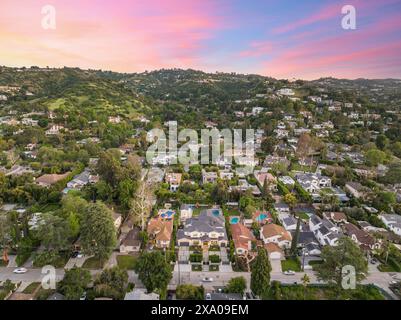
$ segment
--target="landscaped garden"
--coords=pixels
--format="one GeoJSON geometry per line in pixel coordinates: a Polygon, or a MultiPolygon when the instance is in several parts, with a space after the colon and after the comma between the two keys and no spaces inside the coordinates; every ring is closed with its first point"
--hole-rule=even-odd
{"type": "Polygon", "coordinates": [[[209,271],[219,271],[219,265],[210,265],[209,267],[209,271]]]}
{"type": "Polygon", "coordinates": [[[191,268],[193,272],[194,271],[202,271],[202,265],[200,264],[192,264],[191,268]]]}

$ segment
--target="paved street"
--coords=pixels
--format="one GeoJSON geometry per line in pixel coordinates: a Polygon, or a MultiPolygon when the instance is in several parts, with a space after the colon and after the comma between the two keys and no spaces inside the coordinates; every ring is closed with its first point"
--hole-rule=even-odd
{"type": "MultiPolygon", "coordinates": [[[[196,285],[202,284],[206,290],[211,290],[215,287],[221,287],[226,285],[231,278],[241,276],[245,277],[249,289],[250,281],[250,273],[242,272],[202,272],[182,271],[175,270],[168,289],[173,289],[180,283],[190,283],[196,285]],[[203,282],[204,277],[213,278],[213,282],[203,282]]],[[[391,273],[380,272],[376,270],[372,270],[362,284],[373,284],[379,287],[394,297],[395,297],[389,288],[389,284],[393,281],[397,279],[401,280],[401,273],[391,273]]],[[[14,268],[0,268],[0,282],[9,279],[15,282],[40,282],[43,276],[40,269],[29,269],[27,273],[23,274],[13,274],[14,268]]],[[[299,272],[292,276],[285,275],[281,272],[271,272],[271,280],[279,281],[287,284],[302,283],[302,278],[305,273],[309,276],[311,285],[321,283],[317,279],[313,271],[307,270],[304,272],[299,272]]],[[[129,281],[135,283],[136,287],[142,288],[143,286],[138,277],[133,271],[129,271],[129,281]]],[[[56,280],[59,281],[64,277],[64,269],[56,269],[56,280]]],[[[90,270],[93,276],[101,272],[101,270],[90,270]]]]}

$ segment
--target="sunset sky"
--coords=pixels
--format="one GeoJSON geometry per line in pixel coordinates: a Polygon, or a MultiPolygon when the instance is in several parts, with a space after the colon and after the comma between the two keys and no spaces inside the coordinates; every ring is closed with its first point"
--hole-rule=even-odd
{"type": "Polygon", "coordinates": [[[110,70],[124,72],[138,72],[162,68],[191,68],[212,72],[219,71],[262,74],[279,78],[294,78],[313,79],[325,76],[344,78],[401,78],[401,0],[307,0],[303,1],[287,0],[127,0],[0,0],[0,65],[15,66],[41,66],[60,67],[64,66],[110,70]],[[352,4],[357,10],[357,30],[345,30],[341,28],[342,5],[352,4]],[[41,25],[42,17],[41,10],[44,5],[54,5],[57,25],[56,30],[44,30],[41,25]]]}

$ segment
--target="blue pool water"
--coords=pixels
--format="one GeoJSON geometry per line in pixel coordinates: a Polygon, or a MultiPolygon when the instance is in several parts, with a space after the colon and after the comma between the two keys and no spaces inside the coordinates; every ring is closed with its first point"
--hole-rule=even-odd
{"type": "Polygon", "coordinates": [[[212,210],[212,214],[215,216],[219,216],[220,214],[220,210],[212,210]]]}
{"type": "Polygon", "coordinates": [[[262,221],[266,219],[267,218],[267,214],[261,214],[255,219],[258,221],[262,221]]]}
{"type": "Polygon", "coordinates": [[[230,223],[232,224],[236,224],[239,223],[240,218],[238,217],[233,217],[230,219],[230,223]]]}
{"type": "Polygon", "coordinates": [[[174,215],[174,211],[169,210],[161,214],[161,217],[164,218],[170,218],[174,215]]]}

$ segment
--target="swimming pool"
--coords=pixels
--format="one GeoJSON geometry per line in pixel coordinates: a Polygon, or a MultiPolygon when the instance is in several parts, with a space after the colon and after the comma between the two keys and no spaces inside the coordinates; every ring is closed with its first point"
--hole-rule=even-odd
{"type": "Polygon", "coordinates": [[[212,214],[215,216],[219,216],[220,214],[220,210],[216,209],[214,209],[213,211],[212,209],[212,214]]]}
{"type": "Polygon", "coordinates": [[[230,220],[230,224],[235,224],[239,223],[240,218],[238,217],[231,217],[230,220]]]}
{"type": "Polygon", "coordinates": [[[161,218],[168,219],[172,217],[175,213],[175,212],[171,210],[168,210],[160,214],[161,218]]]}
{"type": "Polygon", "coordinates": [[[268,215],[263,213],[258,216],[256,218],[257,221],[260,222],[266,219],[268,216],[268,215]]]}

